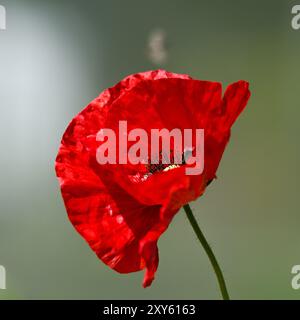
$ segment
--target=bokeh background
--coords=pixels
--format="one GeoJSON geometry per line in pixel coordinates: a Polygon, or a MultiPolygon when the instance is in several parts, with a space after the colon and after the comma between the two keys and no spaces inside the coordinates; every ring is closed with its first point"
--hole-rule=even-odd
{"type": "Polygon", "coordinates": [[[141,287],[143,272],[126,275],[117,274],[100,262],[67,220],[54,170],[54,161],[62,135],[68,123],[78,112],[104,89],[113,85],[128,74],[159,68],[179,73],[187,73],[196,78],[223,82],[224,86],[233,81],[244,79],[250,82],[252,94],[248,107],[235,124],[231,140],[218,171],[218,179],[209,188],[205,196],[191,204],[197,217],[223,268],[231,296],[235,299],[300,299],[300,292],[291,288],[291,267],[300,262],[299,163],[300,158],[299,139],[299,78],[300,32],[291,28],[291,8],[297,1],[277,0],[186,0],[151,1],[51,0],[0,0],[7,10],[7,31],[0,31],[0,105],[1,113],[0,136],[0,264],[5,266],[7,273],[7,290],[0,290],[0,299],[219,299],[219,294],[215,277],[207,258],[196,239],[183,211],[178,214],[169,228],[159,241],[160,263],[154,284],[146,290],[141,287]]]}

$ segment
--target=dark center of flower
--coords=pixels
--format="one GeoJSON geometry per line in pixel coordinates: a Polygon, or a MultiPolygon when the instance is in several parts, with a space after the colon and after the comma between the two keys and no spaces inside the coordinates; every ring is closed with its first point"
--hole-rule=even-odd
{"type": "Polygon", "coordinates": [[[148,170],[150,174],[154,174],[158,172],[166,171],[171,170],[177,168],[186,163],[186,159],[192,154],[190,150],[187,150],[182,153],[180,161],[175,161],[174,151],[172,149],[170,152],[170,160],[168,164],[166,160],[167,158],[164,154],[163,152],[160,152],[158,163],[154,164],[150,163],[146,165],[147,169],[148,170]],[[177,163],[180,162],[182,163],[177,163]]]}

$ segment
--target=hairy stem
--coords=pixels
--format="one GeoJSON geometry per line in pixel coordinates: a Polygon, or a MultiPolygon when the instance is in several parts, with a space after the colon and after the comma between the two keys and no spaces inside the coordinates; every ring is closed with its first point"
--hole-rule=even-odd
{"type": "Polygon", "coordinates": [[[229,296],[221,269],[211,248],[208,243],[197,222],[189,205],[190,204],[187,204],[183,206],[189,221],[191,225],[206,253],[212,265],[217,278],[221,293],[224,300],[229,300],[229,296]]]}

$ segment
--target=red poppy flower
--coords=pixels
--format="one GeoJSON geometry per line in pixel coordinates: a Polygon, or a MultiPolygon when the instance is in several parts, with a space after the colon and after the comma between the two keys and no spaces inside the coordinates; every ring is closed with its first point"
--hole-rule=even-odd
{"type": "Polygon", "coordinates": [[[146,269],[143,286],[150,286],[158,266],[158,253],[157,242],[161,234],[166,230],[174,216],[182,206],[196,199],[203,194],[207,186],[216,176],[216,172],[224,150],[230,136],[230,129],[236,119],[246,105],[250,95],[247,82],[239,81],[228,86],[223,97],[221,83],[195,80],[188,76],[159,70],[130,75],[112,88],[105,90],[72,120],[64,134],[56,160],[56,172],[60,182],[62,194],[70,221],[100,259],[109,266],[120,273],[127,273],[146,269]],[[158,166],[114,164],[100,165],[96,160],[96,151],[99,144],[96,137],[101,128],[110,128],[118,132],[118,120],[127,120],[129,128],[142,128],[148,131],[152,128],[182,129],[189,128],[203,128],[205,133],[204,170],[201,175],[185,175],[185,164],[168,168],[158,166]]]}

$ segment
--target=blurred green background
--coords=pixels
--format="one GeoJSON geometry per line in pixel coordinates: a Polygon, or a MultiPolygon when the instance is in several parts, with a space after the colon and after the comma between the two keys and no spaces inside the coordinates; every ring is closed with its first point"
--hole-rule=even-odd
{"type": "Polygon", "coordinates": [[[159,241],[160,263],[156,278],[151,288],[141,288],[143,273],[121,275],[109,269],[99,260],[75,231],[67,219],[54,170],[54,161],[62,135],[69,121],[87,104],[105,88],[113,85],[128,74],[159,68],[179,73],[187,73],[196,78],[223,82],[224,86],[233,81],[244,79],[250,82],[252,96],[248,106],[233,128],[232,137],[218,171],[218,179],[209,188],[205,196],[191,204],[196,216],[217,256],[225,274],[230,294],[235,299],[300,299],[300,292],[291,288],[291,267],[300,263],[299,164],[300,157],[299,140],[299,78],[300,32],[291,28],[291,8],[297,1],[275,0],[210,0],[126,1],[74,0],[70,1],[0,0],[7,10],[7,31],[0,31],[0,102],[1,114],[0,137],[1,154],[0,161],[0,265],[5,266],[7,274],[7,290],[0,290],[0,299],[37,299],[216,299],[220,297],[212,269],[183,212],[179,212],[167,231],[159,241]]]}

